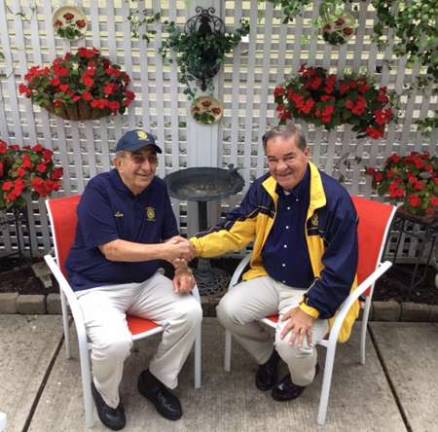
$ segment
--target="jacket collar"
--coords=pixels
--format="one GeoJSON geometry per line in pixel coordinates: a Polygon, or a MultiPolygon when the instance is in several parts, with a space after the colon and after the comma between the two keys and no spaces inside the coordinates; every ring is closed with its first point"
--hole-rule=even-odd
{"type": "MultiPolygon", "coordinates": [[[[316,209],[326,206],[326,198],[322,182],[321,175],[317,167],[311,162],[309,162],[310,174],[310,197],[308,213],[308,219],[316,209]]],[[[269,176],[263,181],[262,185],[267,192],[272,198],[275,204],[278,202],[278,194],[276,191],[277,183],[273,176],[269,176]]]]}

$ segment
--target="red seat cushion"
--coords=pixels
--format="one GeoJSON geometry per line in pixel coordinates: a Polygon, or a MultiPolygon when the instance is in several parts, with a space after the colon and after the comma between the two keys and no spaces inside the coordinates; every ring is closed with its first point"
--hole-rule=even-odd
{"type": "Polygon", "coordinates": [[[129,330],[130,330],[132,335],[134,336],[154,329],[160,327],[158,324],[152,321],[138,317],[134,316],[127,315],[127,319],[129,330]]]}

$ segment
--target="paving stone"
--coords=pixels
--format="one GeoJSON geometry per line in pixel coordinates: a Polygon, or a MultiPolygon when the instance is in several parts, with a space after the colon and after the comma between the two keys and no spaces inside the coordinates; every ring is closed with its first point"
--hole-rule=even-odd
{"type": "MultiPolygon", "coordinates": [[[[139,394],[136,387],[137,376],[143,370],[154,353],[161,336],[158,335],[135,344],[136,348],[125,363],[120,392],[126,411],[127,423],[125,430],[131,432],[207,432],[259,432],[264,431],[287,432],[295,431],[304,432],[407,432],[372,343],[367,344],[367,365],[359,364],[359,349],[360,333],[358,325],[354,330],[352,338],[337,351],[327,421],[323,428],[316,425],[316,416],[321,388],[322,372],[301,397],[290,403],[278,403],[272,399],[269,392],[259,392],[254,385],[254,375],[257,368],[256,362],[237,343],[233,343],[231,372],[223,371],[223,353],[224,331],[215,318],[204,318],[203,323],[203,383],[200,389],[193,389],[193,355],[189,357],[181,372],[176,393],[183,404],[184,418],[177,422],[169,422],[158,415],[152,404],[139,394]]],[[[73,337],[73,359],[66,360],[62,349],[58,356],[28,429],[29,432],[84,432],[83,402],[76,339],[73,337]]],[[[97,419],[92,432],[109,432],[97,419]]],[[[323,366],[324,353],[319,360],[323,366]]]]}
{"type": "MultiPolygon", "coordinates": [[[[7,415],[7,425],[6,432],[21,432],[28,429],[25,426],[28,417],[51,361],[56,351],[62,336],[62,324],[60,316],[38,315],[0,315],[0,410],[7,415]]],[[[55,425],[52,431],[61,432],[55,425]]],[[[73,428],[70,432],[76,431],[73,428]]]]}
{"type": "Polygon", "coordinates": [[[16,314],[17,312],[17,305],[18,293],[0,293],[0,313],[7,314],[16,314]]]}
{"type": "Polygon", "coordinates": [[[50,314],[61,314],[61,301],[60,294],[56,293],[52,293],[46,296],[46,305],[47,313],[50,314]]]}
{"type": "Polygon", "coordinates": [[[430,305],[424,304],[420,304],[412,302],[403,302],[401,305],[401,313],[400,320],[408,322],[429,322],[430,320],[431,309],[430,305]]]}
{"type": "Polygon", "coordinates": [[[45,302],[45,295],[20,295],[17,300],[17,312],[21,314],[42,314],[46,313],[45,302]]]}
{"type": "Polygon", "coordinates": [[[398,323],[371,323],[370,330],[381,355],[382,360],[389,375],[395,392],[406,416],[407,422],[410,426],[409,430],[413,432],[437,432],[438,397],[432,395],[438,395],[438,382],[437,378],[438,362],[438,325],[433,323],[414,323],[400,322],[398,323]]]}
{"type": "Polygon", "coordinates": [[[373,321],[399,321],[400,319],[401,307],[399,303],[393,300],[387,301],[377,301],[373,303],[373,321]]]}
{"type": "Polygon", "coordinates": [[[430,305],[430,321],[433,322],[438,322],[438,305],[430,305]]]}

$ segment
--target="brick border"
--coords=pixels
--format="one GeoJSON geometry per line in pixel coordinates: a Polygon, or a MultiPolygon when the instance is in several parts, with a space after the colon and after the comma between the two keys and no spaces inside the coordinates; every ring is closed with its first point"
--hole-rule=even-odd
{"type": "MultiPolygon", "coordinates": [[[[405,302],[399,303],[393,300],[387,301],[373,301],[370,314],[370,321],[405,322],[438,322],[438,305],[432,305],[409,302],[405,302]]],[[[17,293],[0,293],[0,314],[61,314],[61,309],[60,294],[54,293],[45,295],[41,294],[37,295],[20,295],[17,293]]],[[[215,307],[218,302],[218,298],[213,298],[203,297],[202,302],[204,316],[211,317],[216,316],[215,307]]]]}

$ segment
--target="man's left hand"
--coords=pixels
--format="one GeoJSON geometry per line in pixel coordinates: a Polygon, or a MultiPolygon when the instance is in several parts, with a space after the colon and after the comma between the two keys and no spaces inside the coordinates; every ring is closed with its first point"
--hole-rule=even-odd
{"type": "Polygon", "coordinates": [[[292,309],[284,315],[282,316],[281,321],[287,321],[280,335],[283,340],[291,332],[289,344],[300,348],[303,347],[304,340],[307,338],[307,342],[310,347],[312,344],[312,337],[313,325],[316,319],[303,311],[298,307],[292,309]]]}
{"type": "Polygon", "coordinates": [[[195,285],[195,280],[191,271],[187,270],[177,271],[173,279],[173,283],[176,294],[186,294],[190,293],[193,289],[195,285]]]}

